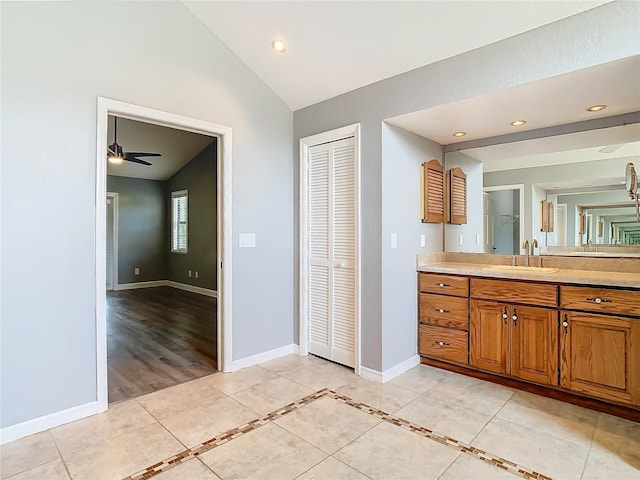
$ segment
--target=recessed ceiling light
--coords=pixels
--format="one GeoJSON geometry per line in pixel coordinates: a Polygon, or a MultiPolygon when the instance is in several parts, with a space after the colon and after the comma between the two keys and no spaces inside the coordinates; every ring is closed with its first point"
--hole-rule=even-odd
{"type": "Polygon", "coordinates": [[[511,125],[514,126],[521,126],[527,123],[526,121],[522,120],[518,120],[511,122],[511,125]]]}
{"type": "Polygon", "coordinates": [[[464,132],[458,131],[460,132],[456,132],[452,134],[455,137],[461,137],[466,135],[466,132],[464,132]]]}
{"type": "Polygon", "coordinates": [[[274,40],[272,43],[272,47],[276,52],[280,53],[284,53],[286,50],[286,44],[281,40],[274,40]]]}
{"type": "Polygon", "coordinates": [[[587,108],[586,111],[592,112],[596,112],[604,110],[606,107],[607,109],[607,105],[600,104],[602,105],[594,105],[587,108]]]}

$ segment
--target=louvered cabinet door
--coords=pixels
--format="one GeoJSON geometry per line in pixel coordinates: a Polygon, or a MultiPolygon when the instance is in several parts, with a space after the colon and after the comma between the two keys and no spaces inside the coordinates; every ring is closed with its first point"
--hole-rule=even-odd
{"type": "Polygon", "coordinates": [[[449,194],[448,213],[448,222],[452,224],[467,224],[467,178],[465,173],[460,168],[456,167],[456,168],[451,169],[448,175],[448,190],[449,194]]]}
{"type": "Polygon", "coordinates": [[[355,319],[356,312],[355,275],[356,223],[355,172],[355,143],[353,137],[313,147],[309,151],[308,182],[308,231],[309,271],[308,303],[309,335],[309,352],[351,367],[355,365],[355,319]]]}
{"type": "Polygon", "coordinates": [[[443,223],[445,216],[444,188],[445,184],[445,174],[443,166],[435,159],[421,165],[423,169],[422,178],[422,198],[421,211],[423,223],[443,223]]]}

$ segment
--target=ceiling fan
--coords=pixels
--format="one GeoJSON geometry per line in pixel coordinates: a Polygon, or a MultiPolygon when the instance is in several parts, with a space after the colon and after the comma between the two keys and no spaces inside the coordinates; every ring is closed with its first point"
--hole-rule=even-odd
{"type": "Polygon", "coordinates": [[[156,157],[162,155],[158,153],[138,152],[123,152],[122,146],[117,143],[117,117],[114,117],[114,143],[108,146],[108,161],[113,164],[118,165],[126,161],[137,163],[148,166],[151,166],[152,164],[137,157],[156,157]]]}

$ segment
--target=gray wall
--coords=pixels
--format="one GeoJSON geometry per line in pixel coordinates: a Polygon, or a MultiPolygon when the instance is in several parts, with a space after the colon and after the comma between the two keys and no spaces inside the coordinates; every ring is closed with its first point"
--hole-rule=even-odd
{"type": "MultiPolygon", "coordinates": [[[[381,226],[385,220],[382,209],[392,193],[383,191],[382,126],[384,120],[398,115],[516,86],[566,73],[637,54],[639,49],[637,22],[639,5],[634,2],[613,2],[602,6],[505,40],[361,88],[294,112],[294,157],[298,157],[298,140],[303,137],[359,122],[361,126],[361,146],[362,168],[361,172],[362,236],[362,333],[361,344],[363,365],[380,371],[383,365],[383,352],[404,348],[405,340],[393,335],[382,338],[383,312],[383,251],[389,248],[381,226]]],[[[295,161],[294,178],[294,221],[297,232],[299,162],[295,161]]],[[[296,242],[293,256],[297,270],[298,248],[296,242]]],[[[391,273],[384,281],[393,283],[397,278],[391,273]]],[[[415,353],[407,347],[405,359],[415,353]]]]}
{"type": "Polygon", "coordinates": [[[1,167],[0,204],[2,209],[1,282],[0,425],[4,427],[96,401],[96,296],[105,294],[95,288],[96,158],[96,98],[102,96],[228,126],[233,129],[233,238],[240,232],[255,232],[258,245],[253,249],[233,248],[233,359],[239,359],[293,343],[293,259],[292,112],[261,80],[179,2],[1,2],[1,167]],[[113,24],[121,31],[135,34],[113,35],[113,24]]]}
{"type": "Polygon", "coordinates": [[[421,164],[434,158],[442,161],[442,149],[440,145],[395,126],[382,123],[382,155],[383,167],[382,186],[384,198],[382,231],[383,239],[383,289],[382,304],[383,318],[382,333],[383,371],[407,359],[408,354],[417,354],[417,294],[416,253],[442,252],[443,224],[422,224],[420,214],[420,186],[421,164]],[[397,249],[390,248],[391,233],[397,234],[397,249]],[[420,235],[425,235],[427,242],[424,248],[420,247],[420,235]]]}
{"type": "Polygon", "coordinates": [[[170,239],[171,219],[171,192],[188,189],[188,250],[186,254],[169,252],[171,247],[167,248],[168,279],[177,282],[205,288],[217,291],[217,271],[216,267],[217,255],[216,235],[217,227],[216,196],[217,192],[216,176],[217,160],[217,139],[210,144],[167,181],[167,209],[168,213],[166,237],[170,239]],[[188,275],[188,270],[192,270],[192,277],[188,275]],[[198,278],[194,277],[197,270],[198,278]]]}
{"type": "Polygon", "coordinates": [[[108,175],[107,180],[107,191],[118,193],[118,284],[159,280],[167,279],[167,260],[166,253],[168,246],[166,231],[167,218],[165,205],[166,191],[166,182],[160,181],[108,175]],[[134,270],[138,266],[140,274],[135,276],[134,270]]]}

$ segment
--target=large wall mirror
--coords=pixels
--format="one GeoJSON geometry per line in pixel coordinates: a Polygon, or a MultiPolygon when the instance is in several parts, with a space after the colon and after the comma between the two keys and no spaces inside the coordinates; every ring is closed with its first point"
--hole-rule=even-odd
{"type": "Polygon", "coordinates": [[[640,225],[637,221],[635,203],[630,197],[625,184],[626,165],[630,162],[640,169],[640,122],[623,125],[467,149],[446,153],[445,165],[462,165],[472,173],[469,181],[475,183],[475,188],[470,188],[469,207],[475,220],[464,226],[448,225],[445,229],[445,245],[447,251],[459,251],[510,254],[521,254],[523,239],[537,239],[541,254],[606,256],[640,256],[640,225]],[[552,205],[549,232],[543,231],[543,200],[552,205]]]}

